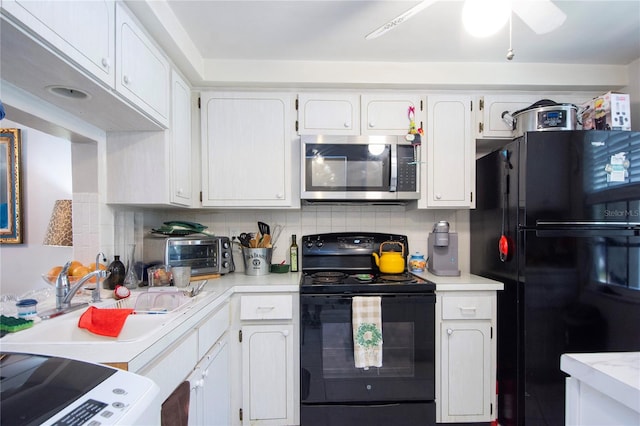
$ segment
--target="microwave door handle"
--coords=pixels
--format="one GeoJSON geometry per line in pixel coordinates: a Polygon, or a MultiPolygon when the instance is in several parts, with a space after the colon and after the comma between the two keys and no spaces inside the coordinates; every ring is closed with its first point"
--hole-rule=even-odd
{"type": "Polygon", "coordinates": [[[397,192],[397,181],[398,177],[397,175],[398,167],[397,148],[397,144],[391,144],[391,166],[390,181],[389,192],[397,192]]]}

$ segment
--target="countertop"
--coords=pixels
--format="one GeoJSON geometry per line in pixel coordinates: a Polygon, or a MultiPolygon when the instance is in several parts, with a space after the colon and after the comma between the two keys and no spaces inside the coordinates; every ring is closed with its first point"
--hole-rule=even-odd
{"type": "Polygon", "coordinates": [[[562,354],[561,359],[561,370],[580,381],[585,383],[635,411],[640,413],[640,352],[611,352],[607,353],[594,353],[562,354]]]}
{"type": "Polygon", "coordinates": [[[413,274],[436,284],[436,291],[471,291],[494,290],[504,290],[504,283],[500,282],[472,274],[462,272],[460,276],[438,276],[425,270],[422,272],[412,272],[413,274]]]}
{"type": "MultiPolygon", "coordinates": [[[[85,361],[112,364],[126,364],[129,370],[136,372],[162,353],[166,348],[199,323],[228,302],[233,294],[250,293],[295,293],[299,292],[300,273],[269,274],[262,276],[249,276],[242,273],[230,273],[217,279],[209,280],[205,286],[201,295],[185,308],[169,315],[166,323],[149,333],[142,339],[131,341],[116,341],[112,338],[104,338],[104,341],[71,343],[54,341],[45,342],[34,340],[26,341],[30,329],[16,333],[15,337],[8,335],[0,340],[0,349],[4,351],[23,352],[72,358],[85,361]],[[21,339],[15,339],[19,333],[21,339]]],[[[439,277],[427,272],[415,274],[436,283],[436,291],[502,290],[502,283],[469,274],[463,274],[458,277],[439,277]]],[[[47,321],[56,321],[75,314],[71,313],[47,321]]],[[[114,299],[107,299],[100,307],[114,303],[114,299]]],[[[83,298],[76,295],[75,302],[83,298]]],[[[142,292],[147,289],[133,291],[142,292]]],[[[84,311],[80,310],[77,316],[84,311]]],[[[39,325],[35,324],[34,329],[39,325]]]]}

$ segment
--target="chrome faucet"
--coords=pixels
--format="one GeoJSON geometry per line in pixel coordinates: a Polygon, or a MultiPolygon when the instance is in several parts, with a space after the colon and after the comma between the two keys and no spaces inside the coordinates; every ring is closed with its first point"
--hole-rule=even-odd
{"type": "Polygon", "coordinates": [[[67,276],[71,262],[67,262],[62,269],[57,277],[55,286],[56,292],[56,308],[41,313],[39,316],[44,319],[53,318],[62,314],[73,311],[88,305],[86,302],[81,303],[71,304],[71,300],[75,295],[79,288],[89,280],[95,276],[99,282],[99,278],[106,278],[110,273],[105,270],[96,270],[84,276],[71,287],[67,276]]]}
{"type": "MultiPolygon", "coordinates": [[[[98,278],[96,278],[96,286],[92,292],[92,303],[96,303],[101,301],[101,280],[98,278]]],[[[106,257],[103,252],[99,252],[96,256],[95,267],[95,272],[99,271],[100,259],[102,256],[102,261],[106,262],[106,257]]]]}

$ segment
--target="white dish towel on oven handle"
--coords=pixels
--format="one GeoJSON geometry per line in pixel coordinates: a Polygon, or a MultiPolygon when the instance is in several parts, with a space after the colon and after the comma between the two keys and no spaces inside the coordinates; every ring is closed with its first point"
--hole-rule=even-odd
{"type": "Polygon", "coordinates": [[[381,296],[356,296],[352,298],[352,318],[354,349],[354,355],[355,367],[367,369],[370,367],[382,367],[382,327],[381,296]]]}

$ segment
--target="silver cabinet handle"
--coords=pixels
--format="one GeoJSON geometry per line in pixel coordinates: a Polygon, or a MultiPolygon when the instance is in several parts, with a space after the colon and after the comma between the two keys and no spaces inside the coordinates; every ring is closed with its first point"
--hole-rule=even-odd
{"type": "Polygon", "coordinates": [[[447,330],[447,334],[450,335],[452,335],[453,331],[451,328],[448,328],[447,330]]]}
{"type": "Polygon", "coordinates": [[[286,337],[289,336],[289,331],[287,330],[283,330],[282,333],[282,335],[286,337]]]}
{"type": "Polygon", "coordinates": [[[258,306],[256,309],[259,311],[270,311],[275,309],[275,306],[258,306]]]}

